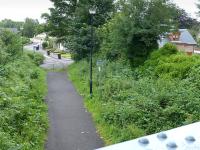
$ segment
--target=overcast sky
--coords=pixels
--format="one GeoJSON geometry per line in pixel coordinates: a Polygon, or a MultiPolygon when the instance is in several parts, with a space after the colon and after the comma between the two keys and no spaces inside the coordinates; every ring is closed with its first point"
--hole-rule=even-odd
{"type": "Polygon", "coordinates": [[[0,0],[0,20],[7,18],[10,19],[17,21],[22,21],[27,17],[35,19],[41,20],[40,18],[42,13],[48,12],[48,8],[51,7],[52,7],[52,2],[51,4],[50,0],[0,0]]]}
{"type": "MultiPolygon", "coordinates": [[[[40,18],[42,13],[48,12],[48,8],[51,7],[52,7],[52,3],[48,0],[0,0],[0,20],[4,19],[5,18],[11,19],[17,21],[22,21],[27,17],[33,18],[36,19],[41,20],[40,18]]],[[[195,3],[199,0],[171,0],[178,4],[178,6],[179,6],[184,9],[194,17],[196,17],[195,11],[196,13],[197,9],[195,3]]]]}
{"type": "Polygon", "coordinates": [[[171,0],[173,1],[180,7],[186,10],[186,12],[188,12],[192,17],[196,18],[197,17],[196,13],[198,10],[196,6],[196,3],[199,1],[197,0],[171,0]]]}

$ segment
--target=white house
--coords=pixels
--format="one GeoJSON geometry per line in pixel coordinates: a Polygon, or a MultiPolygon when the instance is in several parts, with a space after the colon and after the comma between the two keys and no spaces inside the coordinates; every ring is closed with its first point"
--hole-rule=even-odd
{"type": "MultiPolygon", "coordinates": [[[[33,37],[35,38],[31,38],[31,42],[34,43],[38,43],[36,44],[43,45],[41,44],[47,40],[47,34],[46,33],[42,33],[40,34],[39,34],[35,36],[33,37]]],[[[48,37],[52,43],[53,48],[56,49],[63,51],[67,51],[67,48],[62,44],[64,43],[59,43],[57,42],[57,38],[55,37],[48,37]]]]}

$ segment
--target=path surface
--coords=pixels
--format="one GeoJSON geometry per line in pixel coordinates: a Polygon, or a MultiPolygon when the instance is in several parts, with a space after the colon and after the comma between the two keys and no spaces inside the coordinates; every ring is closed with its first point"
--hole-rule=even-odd
{"type": "Polygon", "coordinates": [[[48,141],[46,145],[46,150],[93,150],[102,147],[103,143],[96,132],[95,128],[90,115],[86,110],[83,105],[82,98],[79,96],[69,80],[68,81],[66,73],[57,72],[49,72],[47,80],[48,82],[48,89],[49,89],[47,98],[47,102],[49,107],[50,126],[48,141]]]}
{"type": "Polygon", "coordinates": [[[37,43],[33,44],[32,44],[24,46],[25,49],[31,51],[33,51],[43,54],[45,58],[44,62],[41,66],[42,68],[49,69],[63,69],[65,68],[70,64],[74,62],[70,59],[64,58],[63,57],[60,61],[57,56],[58,55],[56,55],[52,53],[51,54],[50,56],[47,56],[47,52],[45,50],[41,49],[38,51],[34,50],[33,47],[33,46],[37,44],[37,43]]]}

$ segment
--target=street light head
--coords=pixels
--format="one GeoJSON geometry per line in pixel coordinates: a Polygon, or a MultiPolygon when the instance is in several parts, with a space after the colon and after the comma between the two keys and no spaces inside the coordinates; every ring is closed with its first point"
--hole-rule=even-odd
{"type": "Polygon", "coordinates": [[[96,14],[96,8],[90,8],[89,11],[90,14],[92,15],[96,14]]]}

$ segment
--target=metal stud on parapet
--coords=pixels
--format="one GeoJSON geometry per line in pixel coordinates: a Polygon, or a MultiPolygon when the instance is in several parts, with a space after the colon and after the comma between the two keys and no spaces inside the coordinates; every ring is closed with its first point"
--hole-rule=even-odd
{"type": "Polygon", "coordinates": [[[141,138],[143,139],[139,139],[138,142],[142,145],[144,146],[149,144],[149,140],[146,138],[141,138]]]}
{"type": "Polygon", "coordinates": [[[107,147],[99,149],[97,150],[200,150],[200,122],[185,126],[155,134],[139,138],[131,141],[125,142],[107,147]]]}
{"type": "Polygon", "coordinates": [[[175,142],[170,142],[168,143],[167,144],[167,148],[170,149],[176,149],[178,147],[175,142]]]}
{"type": "Polygon", "coordinates": [[[159,133],[157,136],[158,139],[161,140],[166,140],[167,139],[167,135],[164,133],[159,133]]]}

